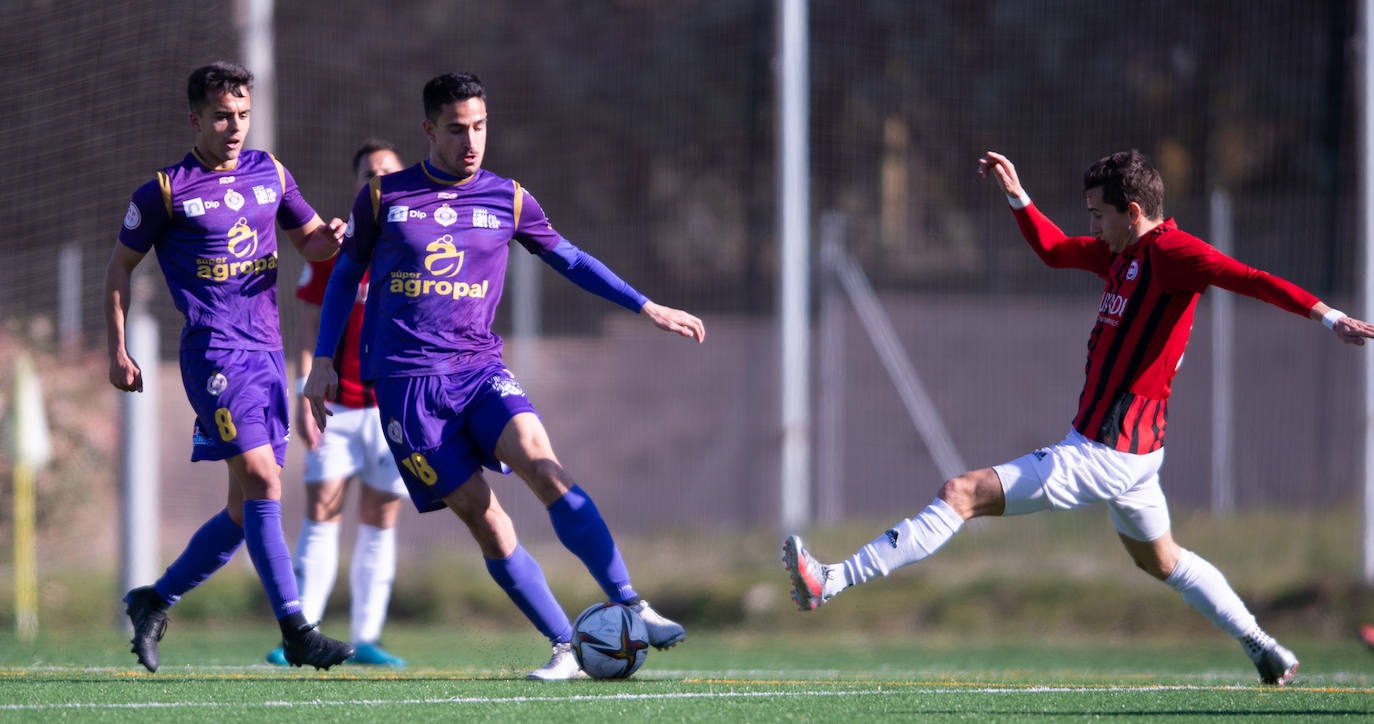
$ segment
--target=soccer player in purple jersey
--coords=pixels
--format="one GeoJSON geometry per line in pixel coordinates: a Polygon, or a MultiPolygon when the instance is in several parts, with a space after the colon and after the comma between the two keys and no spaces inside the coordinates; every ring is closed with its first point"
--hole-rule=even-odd
{"type": "Polygon", "coordinates": [[[502,360],[502,341],[490,328],[501,293],[510,241],[515,241],[581,287],[641,314],[657,327],[702,342],[706,331],[700,319],[683,311],[655,304],[554,231],[534,197],[516,182],[481,169],[488,127],[486,96],[480,80],[472,74],[444,74],[429,81],[423,91],[428,159],[399,172],[374,179],[355,201],[344,245],[325,293],[315,358],[304,392],[322,429],[337,382],[332,358],[364,270],[370,274],[361,351],[363,379],[372,381],[385,433],[414,505],[422,512],[450,507],[468,527],[483,554],[489,573],[554,648],[550,661],[529,675],[531,679],[562,680],[582,676],[571,650],[571,623],[550,590],[539,565],[519,543],[513,525],[480,471],[507,466],[522,478],[547,509],[559,541],[580,558],[610,600],[632,606],[646,622],[650,643],[662,650],[685,639],[683,627],[657,613],[633,589],[625,563],[594,503],[558,462],[539,416],[502,360]]]}
{"type": "Polygon", "coordinates": [[[156,671],[169,608],[184,594],[210,577],[245,542],[280,626],[287,661],[326,669],[354,654],[353,646],[324,636],[302,615],[291,559],[281,529],[280,478],[289,430],[288,395],[276,299],[277,253],[275,225],[280,224],[296,249],[310,260],[334,256],[343,237],[344,223],[336,217],[326,225],[302,197],[290,173],[269,153],[242,149],[250,124],[252,74],[240,65],[221,62],[196,69],[188,79],[189,120],[197,141],[189,154],[135,191],[107,269],[104,301],[112,385],[124,391],[142,391],[141,368],[126,349],[125,328],[132,272],[153,247],[177,308],[186,316],[180,343],[180,366],[187,396],[196,413],[191,460],[224,460],[229,470],[227,506],[198,529],[182,553],[153,585],[131,589],[124,599],[134,630],[132,651],[149,671],[156,671]]]}

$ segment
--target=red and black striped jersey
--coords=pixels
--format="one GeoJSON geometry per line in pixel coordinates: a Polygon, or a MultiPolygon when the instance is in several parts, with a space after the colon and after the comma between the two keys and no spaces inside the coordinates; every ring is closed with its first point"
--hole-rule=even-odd
{"type": "Polygon", "coordinates": [[[1127,453],[1144,454],[1162,448],[1172,380],[1180,364],[1190,335],[1198,295],[1212,285],[1258,299],[1303,316],[1319,301],[1314,295],[1285,280],[1243,264],[1193,236],[1179,230],[1173,219],[1168,219],[1119,253],[1112,253],[1105,242],[1091,237],[1068,237],[1033,205],[1013,210],[1022,233],[1036,254],[1050,267],[1086,269],[1106,280],[1088,347],[1085,381],[1073,427],[1085,436],[1127,453]]]}

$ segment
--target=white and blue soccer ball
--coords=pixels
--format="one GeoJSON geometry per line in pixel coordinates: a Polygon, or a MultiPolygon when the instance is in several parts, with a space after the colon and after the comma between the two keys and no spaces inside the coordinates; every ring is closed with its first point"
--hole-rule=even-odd
{"type": "Polygon", "coordinates": [[[583,671],[593,678],[602,679],[629,678],[642,665],[647,656],[649,645],[647,628],[639,615],[627,606],[617,603],[605,602],[590,606],[579,614],[573,624],[572,650],[583,671]]]}

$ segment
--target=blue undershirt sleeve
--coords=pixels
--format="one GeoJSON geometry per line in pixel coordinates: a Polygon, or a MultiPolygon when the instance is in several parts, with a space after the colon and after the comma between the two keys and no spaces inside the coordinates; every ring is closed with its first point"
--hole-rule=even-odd
{"type": "Polygon", "coordinates": [[[352,311],[357,293],[357,287],[365,273],[367,267],[353,259],[348,253],[339,252],[322,301],[320,325],[314,355],[318,357],[334,357],[340,340],[352,311]]]}
{"type": "Polygon", "coordinates": [[[539,255],[543,261],[581,288],[638,313],[648,299],[619,277],[599,260],[577,247],[566,239],[561,239],[555,248],[539,255]]]}

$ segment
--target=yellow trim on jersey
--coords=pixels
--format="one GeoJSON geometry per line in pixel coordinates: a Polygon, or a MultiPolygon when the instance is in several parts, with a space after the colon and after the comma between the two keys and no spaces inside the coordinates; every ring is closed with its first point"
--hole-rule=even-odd
{"type": "Polygon", "coordinates": [[[514,224],[512,233],[518,231],[523,202],[523,190],[518,182],[512,180],[514,187],[514,199],[513,206],[514,224]]]}
{"type": "Polygon", "coordinates": [[[283,165],[274,155],[269,152],[268,154],[276,168],[281,188],[282,197],[284,198],[286,193],[285,180],[285,170],[283,165]]]}
{"type": "Polygon", "coordinates": [[[192,153],[199,163],[207,170],[216,173],[225,173],[236,170],[238,158],[232,159],[232,165],[223,169],[217,168],[208,163],[200,153],[198,147],[193,147],[192,153]]]}
{"type": "Polygon", "coordinates": [[[156,172],[156,177],[160,187],[164,207],[170,220],[173,216],[172,193],[169,176],[163,169],[156,172]]]}
{"type": "Polygon", "coordinates": [[[476,177],[476,173],[458,181],[451,181],[438,178],[429,172],[427,163],[422,160],[420,164],[423,172],[428,178],[436,183],[452,186],[462,185],[471,181],[476,177]]]}
{"type": "Polygon", "coordinates": [[[369,179],[369,192],[374,220],[375,224],[380,222],[379,212],[380,208],[381,187],[381,176],[379,175],[369,179]]]}

